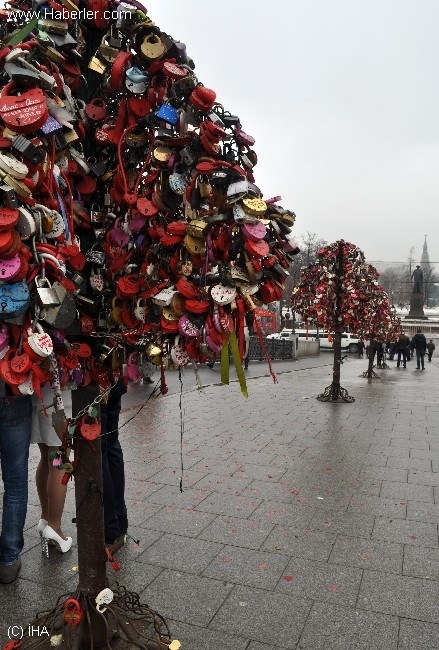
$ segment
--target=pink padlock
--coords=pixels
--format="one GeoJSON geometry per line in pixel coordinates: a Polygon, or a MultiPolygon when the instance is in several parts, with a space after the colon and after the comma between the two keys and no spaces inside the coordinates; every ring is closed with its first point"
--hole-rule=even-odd
{"type": "Polygon", "coordinates": [[[129,355],[127,364],[126,373],[127,376],[131,381],[138,382],[142,379],[138,366],[135,360],[137,356],[137,352],[133,352],[129,355]]]}
{"type": "Polygon", "coordinates": [[[0,259],[0,281],[5,280],[10,280],[14,278],[19,272],[21,268],[21,261],[19,255],[15,255],[14,257],[7,259],[0,259]]]}
{"type": "Polygon", "coordinates": [[[244,236],[248,239],[252,241],[258,241],[263,240],[265,236],[267,231],[266,226],[261,222],[257,222],[255,223],[246,223],[242,225],[241,229],[244,236]]]}
{"type": "Polygon", "coordinates": [[[116,220],[111,231],[110,230],[110,235],[112,243],[123,248],[128,244],[130,240],[130,236],[125,230],[122,224],[122,218],[120,217],[116,219],[116,220]]]}

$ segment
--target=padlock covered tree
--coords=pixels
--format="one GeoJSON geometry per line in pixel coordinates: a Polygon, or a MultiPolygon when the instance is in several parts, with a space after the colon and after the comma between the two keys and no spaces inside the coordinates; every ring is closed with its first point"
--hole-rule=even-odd
{"type": "Polygon", "coordinates": [[[318,398],[322,401],[340,401],[350,402],[355,401],[340,384],[341,364],[342,360],[341,349],[342,332],[349,330],[352,334],[362,337],[380,333],[385,336],[387,322],[393,323],[388,305],[388,298],[378,283],[378,275],[376,269],[365,262],[364,254],[356,245],[340,240],[318,250],[316,262],[302,268],[300,283],[291,296],[291,307],[307,320],[317,324],[333,337],[334,357],[332,382],[318,398]]]}

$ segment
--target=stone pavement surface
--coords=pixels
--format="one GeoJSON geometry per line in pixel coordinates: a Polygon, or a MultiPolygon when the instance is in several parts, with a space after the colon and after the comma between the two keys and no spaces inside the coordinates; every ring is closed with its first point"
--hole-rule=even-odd
{"type": "MultiPolygon", "coordinates": [[[[314,399],[331,381],[331,356],[322,354],[318,360],[306,359],[294,364],[280,364],[279,384],[274,384],[269,376],[249,381],[250,398],[243,399],[235,382],[227,387],[212,384],[219,379],[219,370],[203,371],[203,382],[212,382],[201,392],[187,390],[183,395],[183,494],[178,490],[181,473],[179,392],[151,401],[121,431],[127,469],[127,499],[132,539],[116,556],[123,569],[117,574],[108,568],[110,581],[117,580],[166,617],[183,650],[439,650],[439,365],[433,360],[422,373],[411,361],[405,370],[390,362],[391,370],[379,371],[382,381],[359,378],[368,361],[350,358],[342,367],[342,384],[356,400],[354,404],[325,404],[314,399]]],[[[51,607],[61,594],[71,592],[77,584],[76,547],[67,555],[52,553],[49,560],[41,554],[36,526],[39,516],[38,501],[32,475],[22,572],[15,584],[0,587],[0,641],[6,642],[8,625],[27,624],[37,610],[51,607]]],[[[75,537],[73,491],[70,487],[65,516],[65,532],[75,537]]],[[[134,406],[141,393],[129,394],[121,421],[136,413],[134,406]]],[[[266,374],[266,366],[253,364],[248,375],[266,374]]],[[[36,462],[36,451],[32,449],[32,467],[36,462]]]]}

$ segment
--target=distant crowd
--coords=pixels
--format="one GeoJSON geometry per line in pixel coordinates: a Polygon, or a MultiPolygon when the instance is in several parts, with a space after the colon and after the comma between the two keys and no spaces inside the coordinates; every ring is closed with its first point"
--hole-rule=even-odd
{"type": "Polygon", "coordinates": [[[394,342],[384,343],[376,341],[372,341],[372,350],[370,345],[360,340],[358,345],[359,357],[363,357],[365,353],[369,359],[371,354],[374,362],[376,357],[376,363],[378,367],[383,367],[386,359],[393,360],[396,358],[398,368],[402,366],[406,369],[406,364],[416,356],[417,370],[425,370],[424,362],[426,354],[430,363],[435,349],[435,344],[431,338],[428,342],[420,327],[417,331],[411,340],[404,332],[401,332],[398,339],[394,342]]]}

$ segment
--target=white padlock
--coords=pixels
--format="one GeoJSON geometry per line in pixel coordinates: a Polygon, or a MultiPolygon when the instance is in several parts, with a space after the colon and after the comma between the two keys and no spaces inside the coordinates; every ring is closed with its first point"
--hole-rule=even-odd
{"type": "Polygon", "coordinates": [[[96,608],[99,613],[105,612],[107,608],[103,605],[107,605],[112,602],[114,597],[114,593],[109,588],[105,588],[96,596],[95,600],[96,604],[96,608]]]}

